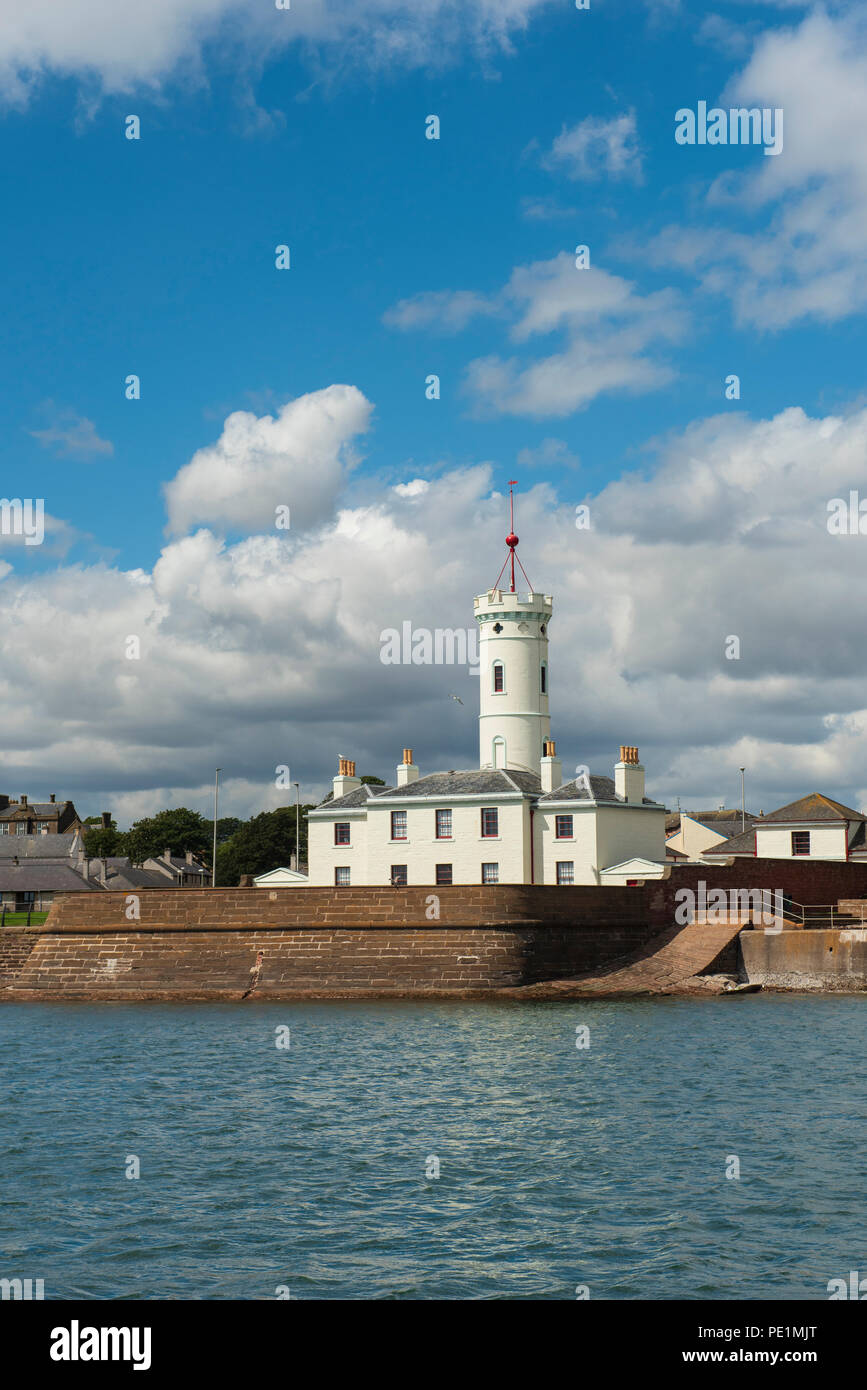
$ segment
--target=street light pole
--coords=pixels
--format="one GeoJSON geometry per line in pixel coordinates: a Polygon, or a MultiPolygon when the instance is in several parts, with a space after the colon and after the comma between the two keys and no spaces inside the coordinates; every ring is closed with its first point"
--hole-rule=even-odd
{"type": "Polygon", "coordinates": [[[296,790],[296,871],[300,873],[300,784],[296,780],[294,783],[296,790]]]}
{"type": "Polygon", "coordinates": [[[212,861],[212,888],[216,887],[216,862],[217,840],[218,795],[218,787],[219,775],[221,768],[215,769],[214,804],[213,842],[212,861]]]}
{"type": "Polygon", "coordinates": [[[742,833],[745,833],[745,785],[744,780],[745,768],[740,766],[739,770],[741,777],[741,790],[742,812],[742,833]]]}

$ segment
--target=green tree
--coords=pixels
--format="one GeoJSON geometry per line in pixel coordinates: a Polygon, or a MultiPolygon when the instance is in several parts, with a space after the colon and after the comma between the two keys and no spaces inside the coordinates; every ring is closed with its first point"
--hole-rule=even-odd
{"type": "MultiPolygon", "coordinates": [[[[217,886],[235,886],[242,875],[263,873],[275,868],[289,866],[291,856],[296,850],[296,807],[283,807],[273,811],[263,812],[244,823],[229,841],[217,847],[217,886]]],[[[314,808],[310,805],[301,807],[301,839],[299,863],[303,863],[306,858],[306,811],[314,808]]]]}
{"type": "Polygon", "coordinates": [[[205,820],[199,813],[184,807],[165,809],[152,817],[144,818],[134,823],[126,834],[127,851],[134,863],[141,864],[145,859],[160,855],[168,848],[176,855],[182,855],[189,850],[210,863],[212,837],[212,823],[205,820]]]}
{"type": "Polygon", "coordinates": [[[85,853],[88,857],[96,858],[101,857],[122,856],[128,853],[126,842],[128,838],[123,832],[119,832],[113,822],[111,828],[103,828],[100,821],[94,825],[85,823],[83,830],[83,838],[85,853]]]}
{"type": "Polygon", "coordinates": [[[376,776],[368,775],[364,775],[360,777],[361,783],[370,785],[383,786],[387,785],[384,780],[376,776]]]}

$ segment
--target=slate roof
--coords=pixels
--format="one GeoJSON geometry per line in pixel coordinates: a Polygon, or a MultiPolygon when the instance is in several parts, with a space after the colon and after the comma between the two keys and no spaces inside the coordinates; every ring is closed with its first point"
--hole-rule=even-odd
{"type": "Polygon", "coordinates": [[[519,793],[537,796],[541,793],[541,778],[533,773],[490,768],[485,769],[450,771],[430,774],[406,785],[384,791],[376,799],[412,797],[446,797],[482,795],[515,795],[519,793]]]}
{"type": "MultiPolygon", "coordinates": [[[[701,851],[698,857],[702,859],[715,856],[742,855],[754,856],[756,846],[755,825],[747,829],[745,833],[731,837],[701,851]]],[[[755,824],[760,825],[764,822],[760,819],[755,824]]]]}
{"type": "Polygon", "coordinates": [[[9,892],[44,891],[65,892],[98,891],[99,885],[87,881],[70,866],[62,864],[44,864],[32,862],[16,866],[6,863],[0,863],[0,891],[9,892]]]}
{"type": "Polygon", "coordinates": [[[321,809],[327,807],[331,809],[348,809],[364,806],[377,793],[392,790],[388,787],[371,786],[365,783],[358,788],[335,800],[333,795],[333,791],[328,793],[324,799],[315,809],[321,809]]]}
{"type": "MultiPolygon", "coordinates": [[[[546,793],[539,798],[540,803],[568,800],[585,801],[596,803],[628,804],[627,799],[617,795],[614,780],[609,777],[590,774],[586,779],[574,779],[551,792],[546,793]]],[[[662,805],[645,796],[641,802],[645,806],[663,809],[662,805]]]]}
{"type": "Polygon", "coordinates": [[[17,855],[19,859],[54,859],[60,861],[67,861],[80,844],[80,840],[76,835],[66,834],[45,834],[11,835],[2,834],[0,838],[0,862],[5,859],[10,859],[17,855]]]}
{"type": "Polygon", "coordinates": [[[857,811],[819,793],[814,793],[790,803],[762,818],[762,823],[789,823],[801,821],[863,821],[865,817],[864,813],[857,811]]]}

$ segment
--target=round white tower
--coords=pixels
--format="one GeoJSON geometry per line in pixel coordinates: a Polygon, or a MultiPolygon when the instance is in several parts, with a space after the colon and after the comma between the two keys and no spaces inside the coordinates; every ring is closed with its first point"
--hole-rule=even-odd
{"type": "Polygon", "coordinates": [[[512,528],[506,542],[510,551],[500,576],[510,566],[509,588],[496,587],[474,598],[475,618],[479,625],[480,678],[480,767],[502,767],[540,774],[543,742],[550,737],[548,657],[548,626],[552,613],[552,597],[534,592],[515,551],[519,541],[512,528]],[[517,593],[515,583],[515,560],[527,582],[527,592],[517,593]]]}

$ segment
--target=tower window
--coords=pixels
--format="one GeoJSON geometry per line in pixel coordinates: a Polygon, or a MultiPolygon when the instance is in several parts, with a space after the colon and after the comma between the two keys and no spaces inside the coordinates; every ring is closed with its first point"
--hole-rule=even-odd
{"type": "Polygon", "coordinates": [[[503,625],[498,622],[493,625],[493,632],[498,635],[503,631],[503,625]]]}
{"type": "Polygon", "coordinates": [[[547,693],[547,663],[542,663],[540,670],[540,687],[542,695],[547,693]]]}
{"type": "Polygon", "coordinates": [[[500,693],[504,692],[504,668],[502,663],[496,662],[493,667],[493,692],[500,693]]]}
{"type": "Polygon", "coordinates": [[[540,630],[542,636],[545,636],[546,632],[546,625],[542,623],[540,630]]]}

